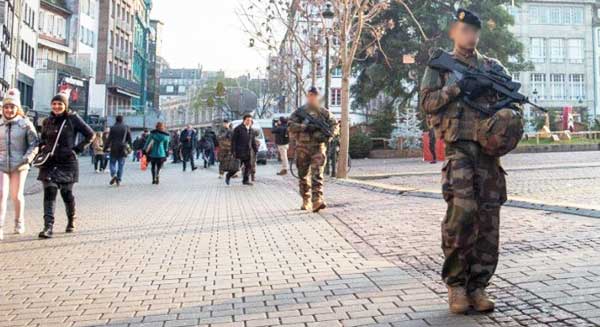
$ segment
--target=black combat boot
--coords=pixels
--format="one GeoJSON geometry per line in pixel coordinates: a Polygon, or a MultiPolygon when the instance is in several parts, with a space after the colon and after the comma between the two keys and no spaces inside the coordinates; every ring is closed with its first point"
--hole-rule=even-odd
{"type": "Polygon", "coordinates": [[[65,203],[67,217],[68,221],[66,229],[66,233],[73,233],[75,230],[74,222],[76,219],[75,202],[68,202],[70,203],[65,203]]]}

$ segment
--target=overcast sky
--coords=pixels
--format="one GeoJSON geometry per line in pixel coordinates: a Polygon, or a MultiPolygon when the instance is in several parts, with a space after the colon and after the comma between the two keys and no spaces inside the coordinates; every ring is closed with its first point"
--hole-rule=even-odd
{"type": "Polygon", "coordinates": [[[164,23],[162,56],[166,59],[173,68],[192,68],[202,64],[204,70],[224,70],[228,76],[236,76],[249,73],[256,76],[259,65],[263,71],[267,61],[265,54],[260,54],[255,50],[248,47],[249,38],[240,28],[240,24],[235,12],[240,0],[154,0],[151,18],[158,19],[164,23]]]}

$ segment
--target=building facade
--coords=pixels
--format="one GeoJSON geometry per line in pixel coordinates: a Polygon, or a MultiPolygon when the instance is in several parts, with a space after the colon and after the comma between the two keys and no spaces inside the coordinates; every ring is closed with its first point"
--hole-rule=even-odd
{"type": "MultiPolygon", "coordinates": [[[[561,111],[565,108],[572,108],[575,120],[580,121],[593,117],[596,106],[597,75],[593,72],[598,63],[598,59],[593,22],[597,21],[596,0],[537,0],[523,2],[520,7],[509,6],[508,10],[514,18],[516,24],[510,29],[525,46],[525,58],[534,65],[533,70],[525,72],[512,72],[513,77],[523,84],[522,93],[528,95],[532,101],[541,106],[554,111],[561,111]]],[[[526,114],[531,117],[535,113],[526,107],[526,114]]]]}
{"type": "Polygon", "coordinates": [[[138,112],[146,112],[149,106],[148,101],[148,69],[150,65],[149,60],[149,41],[151,34],[151,29],[149,15],[152,5],[152,0],[133,0],[134,12],[134,28],[133,61],[133,80],[140,85],[140,97],[133,99],[133,108],[138,112]]]}
{"type": "Polygon", "coordinates": [[[161,67],[159,59],[161,55],[162,43],[162,35],[163,23],[158,20],[150,20],[151,29],[150,30],[148,58],[149,66],[148,64],[147,91],[148,89],[147,101],[150,108],[155,111],[159,111],[160,95],[160,79],[161,67]]]}
{"type": "Polygon", "coordinates": [[[140,99],[140,84],[133,79],[134,25],[134,0],[105,0],[100,2],[99,11],[98,52],[96,75],[96,83],[106,90],[105,100],[106,114],[110,115],[135,113],[133,106],[135,100],[140,99]]]}
{"type": "Polygon", "coordinates": [[[0,3],[0,13],[1,11],[0,20],[1,35],[0,44],[0,98],[3,98],[6,92],[14,82],[16,78],[15,74],[16,70],[16,51],[17,33],[18,27],[15,22],[15,16],[16,5],[15,0],[2,0],[0,3]]]}
{"type": "MultiPolygon", "coordinates": [[[[22,104],[25,109],[31,109],[34,105],[33,96],[38,36],[36,22],[37,17],[40,10],[40,0],[21,0],[20,5],[20,15],[18,33],[19,38],[18,47],[17,86],[21,93],[21,100],[22,104]]],[[[61,1],[53,0],[47,2],[58,7],[61,5],[61,1]]]]}

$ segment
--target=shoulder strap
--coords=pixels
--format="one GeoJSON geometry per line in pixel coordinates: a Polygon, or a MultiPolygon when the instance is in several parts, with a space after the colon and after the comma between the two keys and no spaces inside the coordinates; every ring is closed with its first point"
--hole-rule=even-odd
{"type": "Polygon", "coordinates": [[[129,127],[125,126],[125,130],[123,139],[122,143],[126,143],[127,136],[128,132],[128,128],[129,127]]]}
{"type": "Polygon", "coordinates": [[[54,145],[50,154],[53,156],[55,152],[57,146],[63,130],[66,123],[67,117],[63,121],[60,128],[56,138],[55,141],[54,145]]]}

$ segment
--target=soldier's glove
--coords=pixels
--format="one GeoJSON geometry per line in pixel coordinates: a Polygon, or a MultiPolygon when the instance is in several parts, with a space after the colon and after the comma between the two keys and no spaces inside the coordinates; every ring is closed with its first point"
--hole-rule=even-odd
{"type": "Polygon", "coordinates": [[[457,82],[457,84],[461,90],[461,93],[467,96],[469,99],[474,100],[480,97],[487,90],[493,85],[489,80],[479,79],[473,76],[467,76],[457,82]]]}

